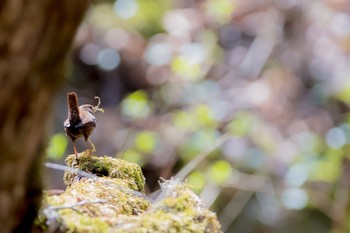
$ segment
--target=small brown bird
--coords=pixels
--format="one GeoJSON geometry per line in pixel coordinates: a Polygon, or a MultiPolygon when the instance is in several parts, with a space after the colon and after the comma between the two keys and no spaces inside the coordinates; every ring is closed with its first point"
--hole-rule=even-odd
{"type": "Polygon", "coordinates": [[[89,138],[96,126],[96,118],[94,115],[94,113],[98,107],[95,107],[89,104],[85,104],[80,106],[78,104],[78,98],[76,92],[71,92],[67,94],[68,110],[68,118],[65,120],[64,125],[67,134],[71,139],[73,143],[74,147],[74,152],[77,159],[78,155],[75,145],[77,139],[84,136],[85,141],[89,142],[91,145],[93,150],[96,150],[94,145],[89,138]]]}

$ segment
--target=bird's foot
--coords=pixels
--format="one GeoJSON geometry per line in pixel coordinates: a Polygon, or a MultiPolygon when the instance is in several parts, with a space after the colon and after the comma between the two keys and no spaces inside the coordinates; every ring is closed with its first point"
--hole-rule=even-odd
{"type": "Polygon", "coordinates": [[[90,139],[89,137],[88,142],[90,143],[91,147],[92,148],[86,150],[91,154],[95,153],[96,151],[96,147],[95,146],[90,139]]]}

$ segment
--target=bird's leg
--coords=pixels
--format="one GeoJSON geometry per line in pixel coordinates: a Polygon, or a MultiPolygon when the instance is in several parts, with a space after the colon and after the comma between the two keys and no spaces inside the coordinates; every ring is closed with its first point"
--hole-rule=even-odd
{"type": "Polygon", "coordinates": [[[96,152],[96,148],[94,144],[92,142],[90,138],[88,138],[88,142],[89,142],[92,148],[91,149],[92,152],[96,152]]]}
{"type": "Polygon", "coordinates": [[[78,154],[76,149],[75,142],[73,142],[74,151],[75,157],[76,155],[76,159],[78,162],[78,154]]]}

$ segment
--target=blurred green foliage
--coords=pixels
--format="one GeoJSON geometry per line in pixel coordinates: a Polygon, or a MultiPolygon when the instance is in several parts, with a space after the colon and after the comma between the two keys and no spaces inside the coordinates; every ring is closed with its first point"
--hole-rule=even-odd
{"type": "Polygon", "coordinates": [[[209,14],[217,19],[220,23],[224,23],[228,21],[229,20],[232,13],[235,9],[235,4],[232,4],[232,1],[220,0],[211,0],[206,2],[206,9],[209,13],[209,14]]]}
{"type": "Polygon", "coordinates": [[[185,111],[181,110],[177,110],[172,113],[172,120],[175,126],[182,129],[188,131],[192,131],[194,128],[195,130],[195,120],[192,115],[185,111]]]}
{"type": "Polygon", "coordinates": [[[195,157],[201,152],[208,150],[213,144],[218,136],[219,136],[219,132],[217,130],[209,129],[201,129],[203,130],[198,130],[189,136],[185,142],[179,147],[180,157],[186,163],[193,159],[195,157]]]}
{"type": "Polygon", "coordinates": [[[336,182],[341,174],[342,163],[343,157],[343,153],[341,150],[329,149],[325,152],[325,155],[317,159],[316,161],[312,162],[312,164],[309,179],[312,180],[327,182],[331,183],[336,182]]]}
{"type": "Polygon", "coordinates": [[[198,194],[201,192],[205,185],[207,180],[205,176],[202,172],[196,171],[194,171],[188,176],[187,181],[187,182],[194,191],[198,194]]]}
{"type": "Polygon", "coordinates": [[[227,129],[232,135],[239,136],[245,136],[248,134],[254,123],[254,120],[252,116],[247,112],[237,112],[235,115],[234,119],[227,125],[227,129]]]}
{"type": "Polygon", "coordinates": [[[217,185],[221,185],[224,184],[231,178],[232,174],[232,169],[231,164],[226,161],[220,160],[213,162],[214,163],[209,166],[206,176],[209,181],[210,182],[217,185]]]}
{"type": "Polygon", "coordinates": [[[143,118],[148,116],[151,112],[153,108],[153,104],[149,100],[145,91],[140,90],[130,94],[122,101],[121,106],[121,110],[123,115],[128,119],[133,120],[143,118]]]}
{"type": "Polygon", "coordinates": [[[53,135],[50,140],[49,142],[49,146],[47,149],[47,155],[49,158],[57,160],[62,158],[67,148],[68,142],[67,136],[61,133],[56,133],[58,134],[53,135]]]}
{"type": "Polygon", "coordinates": [[[97,4],[92,8],[87,21],[88,22],[96,26],[97,28],[108,29],[115,26],[119,26],[131,29],[134,29],[145,37],[149,37],[155,34],[163,31],[161,23],[164,12],[169,6],[169,2],[160,0],[148,1],[150,0],[118,0],[113,3],[111,2],[104,2],[97,4]]]}
{"type": "Polygon", "coordinates": [[[140,153],[139,152],[132,149],[128,149],[128,150],[121,152],[121,158],[122,158],[130,162],[136,163],[140,165],[141,167],[145,162],[144,155],[140,153]]]}
{"type": "Polygon", "coordinates": [[[141,152],[146,154],[149,153],[153,152],[156,148],[158,139],[156,134],[152,132],[145,131],[141,131],[143,132],[140,132],[135,135],[134,142],[136,149],[137,149],[141,152]]]}

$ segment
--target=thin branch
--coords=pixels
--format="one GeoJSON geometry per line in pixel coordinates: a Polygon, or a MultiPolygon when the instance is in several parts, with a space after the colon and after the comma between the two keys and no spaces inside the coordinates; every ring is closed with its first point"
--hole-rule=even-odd
{"type": "MultiPolygon", "coordinates": [[[[132,134],[132,132],[133,134],[135,130],[135,126],[132,126],[128,133],[127,134],[123,143],[121,147],[121,150],[119,150],[123,152],[119,154],[121,154],[125,153],[125,152],[127,149],[127,145],[130,138],[132,134]]],[[[119,158],[118,154],[117,155],[119,158]]]]}
{"type": "Polygon", "coordinates": [[[46,207],[50,209],[50,210],[54,210],[69,209],[74,209],[76,207],[88,204],[93,204],[106,203],[107,201],[102,199],[99,199],[91,201],[84,200],[86,201],[81,201],[74,204],[57,206],[50,206],[46,207]]]}
{"type": "Polygon", "coordinates": [[[227,230],[233,221],[237,218],[244,208],[253,195],[255,193],[248,191],[248,192],[240,190],[231,198],[231,199],[225,206],[223,210],[221,212],[219,217],[221,225],[222,225],[221,229],[223,232],[227,231],[227,230]]]}
{"type": "Polygon", "coordinates": [[[95,180],[97,180],[99,177],[89,173],[81,170],[79,169],[74,168],[59,164],[47,162],[45,164],[46,167],[51,168],[57,170],[66,171],[79,175],[95,180]]]}

